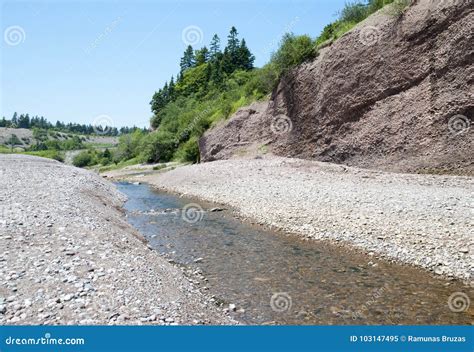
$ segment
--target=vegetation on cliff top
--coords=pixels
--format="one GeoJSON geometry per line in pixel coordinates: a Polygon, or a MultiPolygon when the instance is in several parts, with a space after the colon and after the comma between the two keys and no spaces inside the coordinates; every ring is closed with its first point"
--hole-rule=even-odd
{"type": "Polygon", "coordinates": [[[150,103],[153,114],[150,125],[156,130],[148,135],[136,131],[131,136],[121,136],[118,151],[115,160],[127,160],[133,158],[142,162],[164,162],[172,159],[195,162],[199,160],[198,139],[207,129],[219,120],[227,118],[239,108],[267,96],[276,85],[281,77],[294,67],[317,56],[317,49],[322,43],[336,39],[373,13],[390,3],[395,1],[398,9],[408,5],[408,0],[369,0],[368,1],[347,3],[340,13],[338,19],[325,27],[320,36],[314,39],[306,35],[297,36],[290,33],[284,35],[278,49],[273,53],[269,62],[261,68],[253,68],[254,56],[248,48],[244,39],[239,40],[237,29],[232,27],[228,36],[227,45],[221,50],[219,37],[214,35],[208,49],[206,46],[196,50],[188,46],[180,61],[180,72],[155,93],[150,103]]]}

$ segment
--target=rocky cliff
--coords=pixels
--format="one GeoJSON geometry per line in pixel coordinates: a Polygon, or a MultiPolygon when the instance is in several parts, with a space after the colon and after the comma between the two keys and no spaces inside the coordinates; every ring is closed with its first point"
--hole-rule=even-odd
{"type": "Polygon", "coordinates": [[[414,2],[401,13],[396,14],[387,7],[368,18],[329,46],[320,50],[317,59],[296,68],[284,77],[273,92],[269,101],[257,103],[240,110],[229,119],[206,133],[200,140],[201,159],[205,161],[270,152],[276,155],[340,163],[356,166],[402,172],[451,172],[463,174],[474,174],[474,162],[472,156],[474,145],[472,122],[474,109],[473,88],[473,41],[472,37],[474,20],[472,0],[419,0],[414,2]]]}

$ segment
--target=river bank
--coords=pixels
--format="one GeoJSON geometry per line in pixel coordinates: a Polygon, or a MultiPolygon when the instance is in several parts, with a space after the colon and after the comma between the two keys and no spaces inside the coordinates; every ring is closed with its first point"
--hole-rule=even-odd
{"type": "Polygon", "coordinates": [[[0,324],[159,324],[163,325],[182,324],[235,324],[187,279],[179,268],[169,263],[156,252],[149,249],[140,234],[127,223],[121,208],[126,198],[113,185],[92,172],[68,166],[52,160],[22,155],[0,155],[0,324]]]}
{"type": "Polygon", "coordinates": [[[400,174],[361,169],[332,164],[277,157],[267,157],[263,159],[236,159],[179,167],[168,172],[142,173],[135,169],[131,177],[129,172],[114,171],[103,175],[110,178],[147,182],[160,189],[221,204],[235,208],[239,216],[253,220],[260,224],[302,236],[309,239],[325,240],[359,249],[378,257],[421,267],[446,277],[454,277],[472,283],[474,256],[474,241],[472,237],[472,196],[474,189],[474,180],[469,177],[400,174]]]}

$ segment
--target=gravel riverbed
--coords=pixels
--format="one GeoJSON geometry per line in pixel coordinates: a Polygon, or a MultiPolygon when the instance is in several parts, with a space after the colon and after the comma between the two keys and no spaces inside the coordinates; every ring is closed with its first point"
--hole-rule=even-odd
{"type": "MultiPolygon", "coordinates": [[[[349,167],[333,164],[277,157],[266,157],[262,159],[234,159],[181,167],[165,173],[136,175],[132,179],[147,182],[162,189],[234,207],[240,216],[252,219],[261,224],[313,239],[321,239],[361,249],[372,255],[422,267],[442,276],[459,278],[472,284],[474,269],[473,205],[474,179],[470,177],[425,175],[390,173],[349,167]]],[[[112,172],[109,177],[125,177],[112,172]]]]}
{"type": "Polygon", "coordinates": [[[236,324],[231,318],[226,316],[211,301],[195,287],[179,268],[169,263],[156,252],[149,249],[139,234],[127,223],[121,207],[125,199],[113,185],[94,173],[68,166],[52,160],[22,155],[0,155],[0,324],[161,324],[165,325],[186,324],[236,324]]]}

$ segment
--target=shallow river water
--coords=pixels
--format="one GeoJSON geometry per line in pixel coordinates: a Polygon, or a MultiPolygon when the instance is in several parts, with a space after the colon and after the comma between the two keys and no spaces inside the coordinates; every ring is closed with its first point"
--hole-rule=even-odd
{"type": "Polygon", "coordinates": [[[297,237],[269,231],[240,221],[232,217],[229,211],[195,213],[186,218],[182,210],[188,203],[198,203],[207,211],[215,205],[183,198],[153,190],[150,186],[119,183],[116,187],[130,198],[125,205],[129,222],[145,236],[152,247],[175,262],[193,271],[201,272],[204,278],[198,284],[226,308],[231,304],[231,314],[236,320],[249,324],[471,324],[473,320],[472,308],[456,312],[461,294],[473,297],[473,290],[459,282],[439,279],[420,269],[381,261],[364,254],[316,241],[306,241],[297,237]]]}

